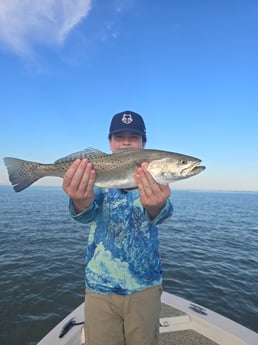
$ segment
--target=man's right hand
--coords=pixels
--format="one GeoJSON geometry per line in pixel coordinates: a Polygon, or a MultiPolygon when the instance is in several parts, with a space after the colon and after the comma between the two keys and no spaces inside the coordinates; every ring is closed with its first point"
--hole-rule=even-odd
{"type": "Polygon", "coordinates": [[[96,177],[96,173],[94,169],[92,164],[86,159],[76,159],[72,164],[65,174],[63,181],[63,189],[72,200],[74,208],[77,213],[81,212],[91,205],[93,201],[94,197],[94,192],[93,188],[96,177]]]}

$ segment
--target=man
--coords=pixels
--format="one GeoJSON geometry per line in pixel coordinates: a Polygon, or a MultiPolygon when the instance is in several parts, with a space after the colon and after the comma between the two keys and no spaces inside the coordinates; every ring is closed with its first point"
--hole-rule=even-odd
{"type": "MultiPolygon", "coordinates": [[[[91,224],[88,241],[85,275],[86,285],[85,320],[86,345],[158,345],[160,303],[162,276],[159,254],[158,230],[157,226],[172,215],[172,205],[169,199],[170,190],[168,185],[158,185],[147,170],[147,163],[142,163],[141,167],[137,168],[134,177],[138,188],[132,191],[102,188],[94,186],[96,175],[93,164],[86,159],[77,159],[71,166],[64,177],[63,188],[70,198],[70,212],[73,218],[79,222],[91,224]]],[[[114,153],[121,149],[132,148],[144,148],[146,143],[146,131],[144,121],[140,115],[131,111],[124,111],[113,116],[110,127],[109,136],[110,150],[114,153]]]]}

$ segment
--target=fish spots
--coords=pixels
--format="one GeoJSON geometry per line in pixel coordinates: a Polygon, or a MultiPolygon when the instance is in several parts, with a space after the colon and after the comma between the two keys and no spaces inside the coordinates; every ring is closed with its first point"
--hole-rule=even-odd
{"type": "Polygon", "coordinates": [[[136,167],[141,165],[142,162],[149,162],[148,170],[156,181],[159,183],[167,184],[177,180],[193,176],[203,171],[206,167],[196,167],[201,162],[199,159],[181,154],[157,150],[145,149],[131,149],[112,154],[108,154],[94,149],[87,149],[67,156],[58,160],[52,164],[44,164],[7,157],[4,160],[8,170],[9,178],[12,184],[20,184],[24,187],[18,190],[18,187],[14,190],[19,191],[26,188],[38,179],[47,176],[56,176],[63,177],[73,161],[78,158],[88,158],[93,165],[96,175],[95,185],[105,188],[111,188],[126,189],[135,187],[134,175],[136,167]]]}

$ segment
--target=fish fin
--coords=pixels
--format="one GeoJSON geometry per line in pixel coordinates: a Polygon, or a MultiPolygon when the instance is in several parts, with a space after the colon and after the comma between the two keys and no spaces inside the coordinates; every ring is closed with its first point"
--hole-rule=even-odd
{"type": "Polygon", "coordinates": [[[70,154],[55,161],[54,163],[62,163],[72,161],[79,158],[79,159],[88,158],[90,159],[94,158],[101,157],[108,155],[108,154],[102,151],[92,148],[89,148],[70,154]]]}
{"type": "Polygon", "coordinates": [[[28,169],[28,163],[31,167],[35,166],[35,169],[38,165],[38,163],[31,162],[11,157],[4,157],[4,162],[8,171],[9,179],[12,185],[15,192],[19,192],[27,188],[28,187],[40,178],[40,176],[34,175],[30,172],[34,170],[32,169],[28,169]]]}

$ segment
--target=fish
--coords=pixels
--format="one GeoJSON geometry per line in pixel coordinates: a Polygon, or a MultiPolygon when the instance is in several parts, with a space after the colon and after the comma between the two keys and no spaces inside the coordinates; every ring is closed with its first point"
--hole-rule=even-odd
{"type": "Polygon", "coordinates": [[[109,154],[93,148],[88,148],[81,151],[75,152],[57,160],[51,164],[46,164],[10,157],[4,157],[4,162],[8,171],[9,179],[15,192],[19,192],[25,189],[41,178],[48,176],[64,177],[65,173],[69,168],[74,160],[79,159],[87,158],[93,165],[96,175],[95,185],[103,188],[130,189],[137,188],[134,176],[136,169],[144,162],[148,163],[148,170],[156,182],[164,185],[196,175],[203,171],[206,167],[200,165],[201,160],[194,157],[178,153],[153,149],[139,149],[133,148],[120,150],[115,153],[109,154]]]}

